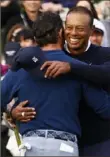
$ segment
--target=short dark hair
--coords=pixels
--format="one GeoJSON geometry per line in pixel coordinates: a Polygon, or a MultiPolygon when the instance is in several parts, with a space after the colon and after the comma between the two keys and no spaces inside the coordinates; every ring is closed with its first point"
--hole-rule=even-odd
{"type": "MultiPolygon", "coordinates": [[[[73,7],[68,11],[67,15],[71,13],[76,13],[85,14],[89,16],[90,18],[90,25],[92,28],[93,24],[93,19],[94,21],[93,15],[90,10],[87,9],[87,8],[80,6],[76,6],[78,7],[73,7]]],[[[73,20],[74,20],[74,19],[73,18],[73,20]]]]}
{"type": "Polygon", "coordinates": [[[20,31],[18,33],[15,38],[15,39],[16,42],[20,42],[22,40],[20,39],[27,40],[25,39],[30,39],[34,42],[35,41],[33,33],[31,29],[23,28],[25,29],[23,29],[20,31]]]}
{"type": "Polygon", "coordinates": [[[58,34],[61,28],[63,28],[63,24],[61,19],[59,15],[56,13],[52,13],[54,12],[46,11],[48,12],[44,12],[39,15],[33,25],[33,30],[35,38],[37,43],[40,47],[44,46],[48,44],[53,44],[57,43],[58,39],[58,34]]]}

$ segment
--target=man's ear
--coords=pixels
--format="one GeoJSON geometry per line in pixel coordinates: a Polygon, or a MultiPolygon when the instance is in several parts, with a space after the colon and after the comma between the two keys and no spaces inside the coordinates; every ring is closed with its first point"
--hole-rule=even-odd
{"type": "Polygon", "coordinates": [[[61,28],[58,34],[59,38],[62,38],[63,29],[61,28]]]}
{"type": "Polygon", "coordinates": [[[62,45],[62,49],[63,48],[65,41],[64,34],[64,30],[65,29],[61,28],[58,34],[58,38],[60,43],[62,45]]]}
{"type": "Polygon", "coordinates": [[[64,30],[65,29],[61,28],[58,34],[59,34],[59,38],[64,38],[64,30]]]}

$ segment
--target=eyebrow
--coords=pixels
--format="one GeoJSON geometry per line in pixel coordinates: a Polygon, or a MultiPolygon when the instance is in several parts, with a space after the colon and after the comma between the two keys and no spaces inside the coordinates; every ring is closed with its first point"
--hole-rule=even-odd
{"type": "MultiPolygon", "coordinates": [[[[65,25],[70,26],[74,26],[74,25],[65,23],[65,25]]],[[[83,25],[76,25],[78,27],[86,27],[83,25]]]]}

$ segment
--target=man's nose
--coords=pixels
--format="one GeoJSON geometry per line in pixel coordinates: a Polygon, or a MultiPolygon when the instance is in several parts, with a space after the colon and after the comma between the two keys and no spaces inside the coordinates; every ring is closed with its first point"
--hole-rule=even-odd
{"type": "Polygon", "coordinates": [[[77,35],[78,33],[77,29],[75,28],[73,28],[71,34],[73,35],[77,35]]]}

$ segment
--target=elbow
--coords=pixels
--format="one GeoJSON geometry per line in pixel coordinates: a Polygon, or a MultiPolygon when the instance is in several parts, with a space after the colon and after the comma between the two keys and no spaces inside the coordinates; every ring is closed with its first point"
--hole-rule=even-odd
{"type": "Polygon", "coordinates": [[[106,111],[108,112],[106,112],[99,114],[100,118],[107,120],[110,120],[110,112],[106,111]]]}

